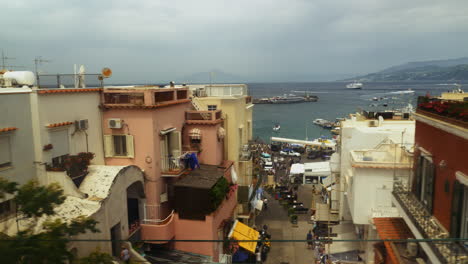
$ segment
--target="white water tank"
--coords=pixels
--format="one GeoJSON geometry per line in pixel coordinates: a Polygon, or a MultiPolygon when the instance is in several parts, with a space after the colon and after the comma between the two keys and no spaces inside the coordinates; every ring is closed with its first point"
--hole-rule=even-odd
{"type": "Polygon", "coordinates": [[[4,78],[13,79],[17,81],[15,82],[19,85],[27,85],[29,86],[34,85],[35,81],[35,76],[33,72],[29,71],[10,71],[12,72],[7,72],[3,74],[3,75],[4,78]]]}

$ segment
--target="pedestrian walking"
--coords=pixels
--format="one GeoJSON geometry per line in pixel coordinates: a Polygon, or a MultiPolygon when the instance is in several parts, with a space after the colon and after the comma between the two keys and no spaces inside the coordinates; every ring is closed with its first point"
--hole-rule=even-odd
{"type": "Polygon", "coordinates": [[[130,254],[128,249],[123,245],[122,244],[122,249],[120,254],[120,258],[124,263],[129,264],[130,262],[130,254]]]}
{"type": "Polygon", "coordinates": [[[265,210],[268,210],[268,199],[266,198],[265,197],[263,201],[265,210]]]}
{"type": "Polygon", "coordinates": [[[309,230],[309,231],[306,236],[307,244],[307,248],[309,249],[313,249],[313,243],[312,238],[313,240],[312,231],[309,230]]]}

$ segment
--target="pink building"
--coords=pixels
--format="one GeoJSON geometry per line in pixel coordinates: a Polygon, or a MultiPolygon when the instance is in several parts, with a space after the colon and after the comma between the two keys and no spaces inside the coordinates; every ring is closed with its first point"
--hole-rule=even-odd
{"type": "MultiPolygon", "coordinates": [[[[188,89],[184,87],[178,88],[174,87],[162,88],[154,86],[128,86],[124,87],[112,87],[104,89],[102,99],[104,143],[106,165],[137,165],[145,171],[145,191],[146,195],[145,214],[141,230],[143,239],[163,240],[176,239],[216,239],[223,235],[218,231],[232,216],[237,203],[235,185],[232,185],[231,177],[232,163],[224,161],[224,139],[225,133],[221,110],[211,111],[195,111],[189,98],[188,89]],[[211,179],[202,187],[205,198],[209,196],[213,188],[217,187],[218,182],[227,183],[229,188],[225,198],[195,219],[182,216],[191,202],[200,197],[201,193],[189,192],[191,195],[180,191],[184,182],[194,182],[201,183],[206,178],[211,179]],[[185,166],[191,162],[187,158],[194,153],[202,167],[193,171],[185,166]]],[[[219,245],[212,243],[202,244],[186,243],[169,244],[171,248],[212,256],[216,259],[220,251],[219,245]]]]}

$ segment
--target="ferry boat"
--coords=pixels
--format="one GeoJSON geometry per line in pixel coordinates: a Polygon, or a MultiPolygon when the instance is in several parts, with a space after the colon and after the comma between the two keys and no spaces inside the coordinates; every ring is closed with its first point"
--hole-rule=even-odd
{"type": "Polygon", "coordinates": [[[346,85],[346,88],[349,89],[362,89],[363,85],[361,82],[353,81],[355,82],[346,85]]]}

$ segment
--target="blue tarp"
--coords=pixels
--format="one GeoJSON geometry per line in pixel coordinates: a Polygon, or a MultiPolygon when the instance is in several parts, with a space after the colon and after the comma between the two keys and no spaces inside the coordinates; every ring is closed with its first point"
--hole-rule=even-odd
{"type": "Polygon", "coordinates": [[[247,260],[249,256],[249,253],[242,250],[238,250],[233,256],[232,261],[235,262],[242,262],[247,260]]]}

